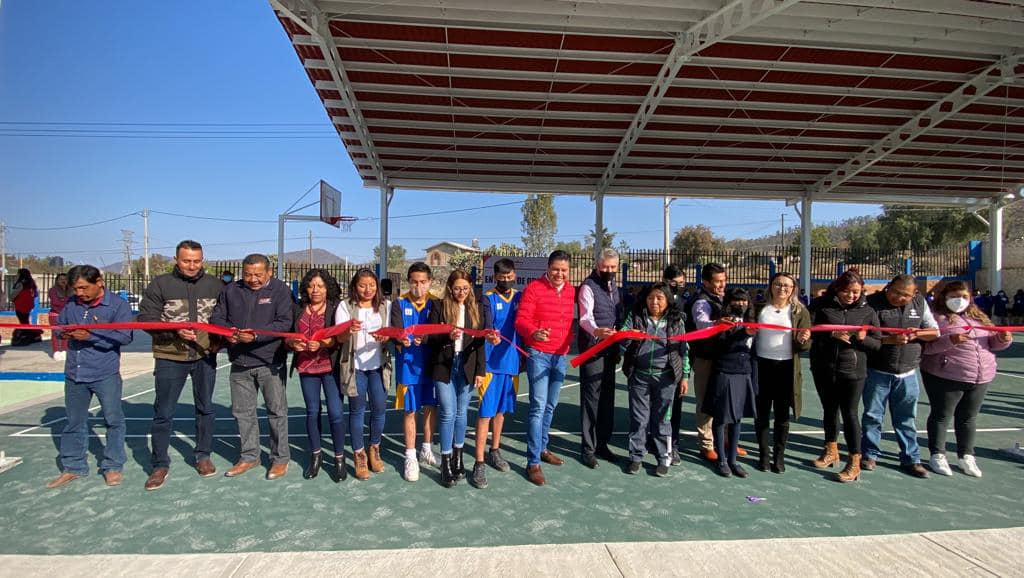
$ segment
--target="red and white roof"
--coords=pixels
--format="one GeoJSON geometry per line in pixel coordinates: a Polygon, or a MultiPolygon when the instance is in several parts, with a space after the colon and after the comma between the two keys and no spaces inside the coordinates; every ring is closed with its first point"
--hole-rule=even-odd
{"type": "Polygon", "coordinates": [[[951,0],[575,0],[407,0],[385,1],[270,0],[366,186],[408,189],[781,199],[946,204],[986,204],[1024,185],[1024,2],[951,0]]]}

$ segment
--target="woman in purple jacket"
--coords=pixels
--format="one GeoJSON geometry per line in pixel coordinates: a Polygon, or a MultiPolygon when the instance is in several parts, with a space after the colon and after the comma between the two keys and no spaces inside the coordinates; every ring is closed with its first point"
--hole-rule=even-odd
{"type": "Polygon", "coordinates": [[[1010,332],[997,332],[975,328],[994,325],[972,301],[970,292],[965,282],[953,281],[944,286],[934,304],[935,314],[942,337],[926,344],[920,368],[931,408],[927,423],[929,448],[931,453],[930,468],[938,474],[953,475],[945,455],[947,425],[951,414],[954,418],[954,425],[960,469],[969,476],[982,477],[974,456],[975,421],[989,384],[994,379],[996,371],[995,351],[1006,349],[1013,340],[1010,332]]]}

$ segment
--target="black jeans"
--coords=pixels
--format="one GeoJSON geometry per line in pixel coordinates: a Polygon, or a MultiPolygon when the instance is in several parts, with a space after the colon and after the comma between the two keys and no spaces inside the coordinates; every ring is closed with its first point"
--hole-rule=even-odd
{"type": "Polygon", "coordinates": [[[599,356],[580,366],[581,394],[580,408],[581,414],[581,454],[592,455],[598,450],[605,450],[609,444],[614,425],[616,364],[615,357],[599,356]]]}
{"type": "Polygon", "coordinates": [[[976,431],[976,419],[989,385],[988,383],[978,384],[959,382],[922,372],[922,378],[931,408],[927,421],[928,444],[931,453],[945,453],[948,422],[951,414],[954,418],[954,429],[957,446],[957,456],[961,457],[975,454],[974,442],[976,431]]]}
{"type": "Polygon", "coordinates": [[[835,442],[838,438],[838,420],[841,412],[848,453],[861,453],[861,433],[859,403],[863,393],[865,377],[854,378],[843,374],[837,374],[830,368],[811,368],[815,384],[823,409],[823,422],[826,442],[835,442]]]}
{"type": "Polygon", "coordinates": [[[785,446],[790,424],[790,408],[793,404],[793,382],[794,376],[793,359],[779,360],[768,359],[758,357],[758,391],[756,401],[756,410],[755,429],[759,445],[763,452],[767,446],[770,412],[774,409],[774,443],[778,451],[785,446]]]}
{"type": "Polygon", "coordinates": [[[210,457],[216,420],[215,411],[212,399],[216,375],[216,355],[212,354],[198,360],[182,362],[156,358],[154,367],[155,385],[154,417],[151,429],[152,450],[151,462],[152,468],[169,467],[170,461],[168,451],[175,410],[187,377],[191,377],[195,412],[196,442],[194,452],[194,458],[196,462],[210,457]]]}

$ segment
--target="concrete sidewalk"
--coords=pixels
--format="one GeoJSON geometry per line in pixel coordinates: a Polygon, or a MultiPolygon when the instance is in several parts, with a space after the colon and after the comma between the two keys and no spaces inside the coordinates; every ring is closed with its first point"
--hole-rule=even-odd
{"type": "Polygon", "coordinates": [[[821,538],[519,546],[508,547],[317,552],[174,555],[0,556],[0,567],[6,576],[131,576],[149,574],[168,576],[299,576],[322,575],[366,576],[578,576],[582,578],[685,575],[758,576],[920,576],[1024,576],[1024,528],[985,530],[919,533],[915,534],[821,538]]]}

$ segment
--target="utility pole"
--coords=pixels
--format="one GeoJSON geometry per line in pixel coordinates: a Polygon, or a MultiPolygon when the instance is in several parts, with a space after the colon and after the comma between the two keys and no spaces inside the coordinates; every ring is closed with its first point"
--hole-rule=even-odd
{"type": "Polygon", "coordinates": [[[780,247],[785,247],[785,212],[779,215],[781,219],[780,234],[780,247]]]}
{"type": "Polygon", "coordinates": [[[309,260],[310,268],[313,268],[314,264],[313,241],[313,233],[311,229],[308,232],[309,246],[308,250],[309,254],[309,260]]]}
{"type": "Polygon", "coordinates": [[[4,222],[0,222],[0,307],[6,307],[7,286],[6,281],[7,268],[6,263],[6,226],[4,222]]]}
{"type": "Polygon", "coordinates": [[[142,215],[144,223],[144,281],[147,286],[150,279],[150,261],[149,238],[149,232],[148,221],[149,213],[148,208],[142,210],[142,215]]]}
{"type": "Polygon", "coordinates": [[[132,258],[131,244],[134,232],[130,230],[121,230],[123,237],[122,241],[123,243],[123,256],[122,275],[129,276],[131,272],[132,258]]]}
{"type": "Polygon", "coordinates": [[[663,253],[662,266],[667,267],[670,263],[670,251],[671,247],[670,236],[670,204],[674,199],[667,196],[663,197],[663,253]]]}

